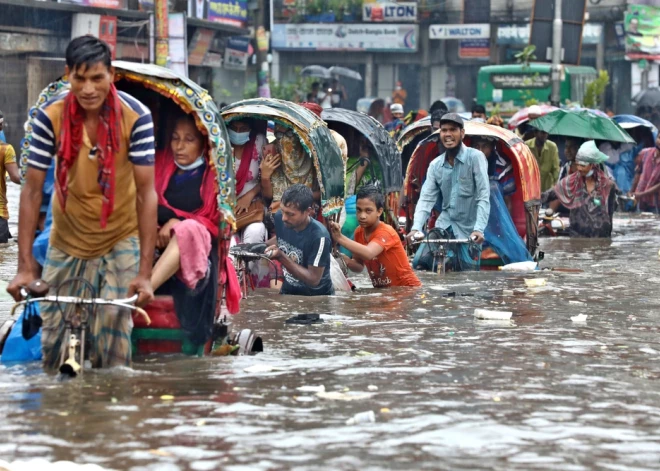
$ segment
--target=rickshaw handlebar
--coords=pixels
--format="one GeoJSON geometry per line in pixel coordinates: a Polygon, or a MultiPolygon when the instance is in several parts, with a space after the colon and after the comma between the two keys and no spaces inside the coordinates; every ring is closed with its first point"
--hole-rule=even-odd
{"type": "Polygon", "coordinates": [[[476,241],[469,239],[422,239],[420,240],[413,240],[413,244],[429,243],[440,244],[448,244],[452,243],[461,244],[470,244],[476,241]]]}
{"type": "MultiPolygon", "coordinates": [[[[111,305],[129,309],[134,311],[144,319],[148,326],[151,324],[151,319],[144,309],[134,305],[138,298],[138,293],[128,298],[116,299],[90,298],[83,298],[72,296],[55,296],[51,295],[42,297],[26,299],[15,303],[11,310],[11,316],[13,316],[16,309],[20,306],[36,302],[50,302],[72,304],[105,305],[111,305]]],[[[27,297],[27,292],[22,288],[21,293],[23,297],[27,297]]]]}

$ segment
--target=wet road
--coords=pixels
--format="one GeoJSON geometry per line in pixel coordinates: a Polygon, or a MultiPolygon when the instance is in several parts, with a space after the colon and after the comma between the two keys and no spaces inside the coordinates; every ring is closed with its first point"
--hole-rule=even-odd
{"type": "MultiPolygon", "coordinates": [[[[139,359],[132,370],[93,372],[80,381],[61,383],[41,373],[38,366],[0,367],[0,457],[8,460],[37,457],[91,463],[118,470],[299,470],[322,469],[357,470],[401,469],[594,470],[657,470],[660,462],[660,349],[658,321],[660,314],[660,221],[652,217],[620,217],[615,222],[616,235],[612,241],[542,240],[546,266],[577,268],[583,273],[543,272],[534,277],[547,279],[547,286],[524,291],[524,275],[492,272],[423,277],[424,289],[387,291],[364,289],[359,293],[315,300],[279,296],[267,291],[256,294],[243,304],[243,312],[234,318],[235,327],[250,327],[264,336],[266,352],[253,357],[191,359],[179,357],[139,359]],[[475,307],[514,311],[513,323],[479,322],[472,316],[475,307]],[[320,312],[326,322],[312,326],[285,326],[284,321],[294,313],[320,312]],[[347,419],[364,411],[374,411],[376,422],[346,425],[347,419]],[[587,313],[587,323],[573,323],[569,317],[587,313]]],[[[16,246],[0,247],[0,277],[6,281],[15,268],[16,246]]]]}

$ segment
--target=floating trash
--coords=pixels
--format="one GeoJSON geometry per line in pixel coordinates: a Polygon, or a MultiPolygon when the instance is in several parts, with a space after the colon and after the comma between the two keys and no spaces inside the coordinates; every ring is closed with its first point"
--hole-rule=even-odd
{"type": "Polygon", "coordinates": [[[547,280],[543,278],[534,278],[530,279],[525,279],[524,281],[526,286],[529,287],[539,287],[546,286],[547,282],[547,280]]]}
{"type": "Polygon", "coordinates": [[[367,423],[375,423],[376,420],[374,411],[369,411],[365,412],[359,413],[346,421],[346,425],[353,425],[367,423]]]}
{"type": "Polygon", "coordinates": [[[574,322],[586,322],[588,317],[587,315],[583,314],[579,314],[579,315],[571,317],[571,321],[574,322]]]}
{"type": "Polygon", "coordinates": [[[512,316],[512,312],[506,311],[498,311],[482,309],[477,308],[474,312],[474,316],[479,319],[490,320],[509,320],[512,316]]]}

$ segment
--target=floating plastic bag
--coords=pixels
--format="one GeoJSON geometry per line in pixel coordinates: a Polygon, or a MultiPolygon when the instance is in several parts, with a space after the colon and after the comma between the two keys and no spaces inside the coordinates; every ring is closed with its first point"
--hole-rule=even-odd
{"type": "Polygon", "coordinates": [[[334,256],[331,256],[331,267],[330,271],[331,277],[335,290],[346,291],[351,291],[351,287],[340,266],[334,256]]]}
{"type": "Polygon", "coordinates": [[[23,339],[23,323],[25,318],[31,316],[40,316],[39,308],[36,303],[28,304],[23,313],[19,316],[10,333],[3,348],[1,359],[2,363],[11,362],[23,362],[38,361],[42,359],[41,342],[41,328],[38,333],[28,340],[23,339]]]}

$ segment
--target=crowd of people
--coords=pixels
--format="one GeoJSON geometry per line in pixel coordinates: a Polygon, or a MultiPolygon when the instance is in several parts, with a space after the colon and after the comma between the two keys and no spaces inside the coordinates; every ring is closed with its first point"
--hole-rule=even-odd
{"type": "MultiPolygon", "coordinates": [[[[136,98],[115,88],[109,46],[94,37],[75,38],[66,50],[66,69],[71,89],[37,109],[19,215],[19,257],[17,274],[7,289],[18,300],[21,288],[40,277],[54,287],[75,276],[91,283],[101,297],[120,298],[137,293],[140,306],[153,301],[155,291],[172,295],[180,318],[201,343],[212,324],[217,295],[219,259],[217,253],[219,213],[213,168],[209,162],[209,144],[191,116],[182,113],[174,118],[165,145],[158,147],[151,110],[136,98]],[[39,257],[39,239],[46,233],[47,252],[39,257]]],[[[386,204],[381,187],[382,169],[367,138],[361,138],[350,156],[344,137],[333,133],[346,167],[346,198],[354,198],[354,220],[325,221],[321,214],[321,191],[315,164],[293,129],[277,122],[269,133],[267,120],[238,118],[226,123],[233,156],[235,179],[236,244],[265,244],[270,263],[253,262],[249,270],[255,286],[280,288],[280,293],[311,296],[334,294],[336,284],[331,271],[338,258],[352,273],[366,270],[375,288],[421,286],[413,268],[434,269],[424,262],[426,247],[421,243],[411,266],[405,247],[434,231],[434,239],[467,240],[447,253],[447,270],[478,270],[483,248],[505,239],[509,250],[499,253],[505,263],[531,258],[512,220],[512,197],[519,190],[512,161],[499,151],[494,137],[473,136],[466,141],[465,119],[438,100],[430,109],[403,114],[406,96],[400,88],[390,108],[393,120],[384,127],[393,132],[428,115],[442,151],[429,165],[414,214],[412,229],[405,238],[382,219],[386,204]],[[508,259],[511,249],[522,255],[508,259]]],[[[552,211],[569,214],[571,236],[610,237],[619,186],[616,174],[631,178],[627,191],[638,201],[641,210],[657,212],[660,183],[660,136],[648,147],[648,136],[640,136],[637,146],[624,147],[612,143],[570,138],[563,140],[564,165],[560,165],[559,148],[544,131],[526,125],[516,130],[538,163],[543,203],[552,211]]],[[[90,326],[94,347],[90,355],[95,366],[130,365],[131,317],[119,308],[114,316],[101,316],[90,326]]],[[[59,359],[64,325],[60,311],[54,306],[42,309],[44,363],[54,366],[59,359]]],[[[322,109],[342,104],[346,94],[337,82],[314,86],[304,106],[320,117],[322,109]]],[[[0,172],[18,184],[20,178],[13,147],[0,141],[0,172]]],[[[0,243],[9,239],[5,178],[0,179],[0,243]]],[[[499,116],[488,116],[483,105],[473,106],[471,120],[504,126],[499,116]]],[[[541,114],[532,107],[530,119],[541,114]]]]}

